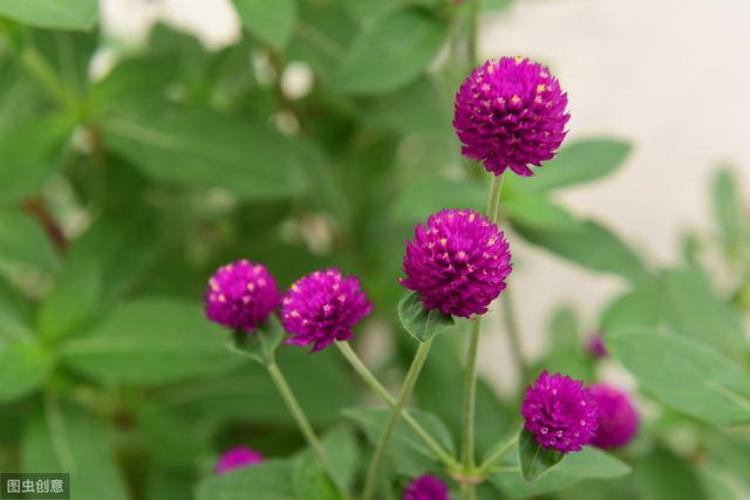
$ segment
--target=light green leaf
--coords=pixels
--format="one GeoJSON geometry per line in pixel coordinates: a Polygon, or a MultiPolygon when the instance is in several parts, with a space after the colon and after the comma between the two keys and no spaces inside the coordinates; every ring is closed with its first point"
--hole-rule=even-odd
{"type": "Polygon", "coordinates": [[[70,132],[72,125],[69,118],[61,115],[42,115],[20,122],[15,122],[5,130],[0,131],[0,167],[0,204],[12,204],[38,192],[43,185],[62,165],[61,152],[64,140],[70,132]]]}
{"type": "Polygon", "coordinates": [[[225,345],[226,334],[222,329],[205,319],[200,304],[172,299],[160,298],[146,298],[132,301],[121,306],[88,333],[69,339],[62,347],[62,362],[79,372],[106,383],[154,384],[165,383],[185,378],[224,370],[237,364],[241,360],[227,352],[225,345]]]}
{"type": "Polygon", "coordinates": [[[742,321],[737,311],[717,296],[700,272],[687,268],[668,271],[664,276],[662,297],[664,318],[675,331],[716,347],[731,357],[741,356],[748,344],[745,338],[742,321]]]}
{"type": "Polygon", "coordinates": [[[561,461],[565,455],[556,450],[543,448],[529,431],[523,429],[518,438],[518,461],[520,465],[521,472],[525,480],[529,482],[536,481],[539,477],[561,461]]]}
{"type": "Polygon", "coordinates": [[[681,458],[665,448],[657,448],[639,461],[635,466],[634,479],[639,488],[640,493],[644,499],[653,500],[672,498],[684,500],[704,500],[706,497],[703,491],[696,472],[687,461],[681,458]]]}
{"type": "Polygon", "coordinates": [[[534,171],[534,177],[513,179],[512,186],[521,189],[530,189],[542,191],[587,183],[600,179],[609,175],[621,165],[630,153],[631,145],[623,140],[604,138],[592,138],[569,143],[560,150],[556,157],[534,171]]]}
{"type": "Polygon", "coordinates": [[[652,329],[635,329],[631,331],[620,331],[615,335],[607,336],[607,346],[618,360],[637,378],[642,387],[666,404],[691,416],[716,425],[750,422],[750,377],[744,373],[730,360],[711,347],[682,336],[661,333],[652,329]]]}
{"type": "Polygon", "coordinates": [[[357,38],[343,59],[334,80],[337,89],[348,94],[370,94],[383,93],[394,90],[415,80],[426,68],[436,55],[444,41],[447,30],[445,22],[426,13],[415,9],[406,9],[384,17],[357,38]]]}
{"type": "Polygon", "coordinates": [[[359,465],[361,460],[358,439],[351,428],[341,426],[327,432],[322,438],[322,444],[330,461],[336,481],[343,486],[345,490],[351,490],[357,475],[359,465]]]}
{"type": "Polygon", "coordinates": [[[92,29],[96,23],[98,15],[98,0],[1,0],[0,5],[0,16],[5,16],[21,23],[41,28],[78,30],[85,31],[92,29]]]}
{"type": "Polygon", "coordinates": [[[520,472],[520,468],[516,465],[507,466],[490,478],[491,482],[505,494],[512,498],[525,498],[538,496],[564,489],[582,480],[593,479],[612,479],[624,476],[629,473],[630,468],[619,460],[603,452],[586,446],[582,451],[566,455],[563,460],[551,468],[535,482],[526,482],[520,472]]]}
{"type": "Polygon", "coordinates": [[[262,41],[267,43],[278,49],[283,49],[292,33],[295,20],[295,5],[294,0],[231,0],[235,8],[247,30],[262,41]]]}
{"type": "Polygon", "coordinates": [[[293,485],[293,466],[289,462],[277,460],[268,460],[259,464],[234,470],[220,475],[210,477],[202,481],[196,490],[196,500],[247,500],[250,493],[253,499],[262,500],[298,500],[293,485]]]}
{"type": "Polygon", "coordinates": [[[574,229],[551,229],[533,228],[520,224],[513,225],[523,237],[532,243],[545,248],[558,255],[581,265],[591,270],[618,274],[637,284],[650,283],[653,278],[637,253],[624,242],[602,225],[591,221],[579,221],[574,229]]]}
{"type": "Polygon", "coordinates": [[[76,407],[61,404],[51,396],[45,399],[45,412],[36,416],[29,424],[23,437],[22,450],[22,471],[27,472],[61,472],[70,473],[71,489],[76,500],[125,500],[129,498],[124,483],[115,463],[115,453],[106,429],[99,422],[76,407]]]}
{"type": "Polygon", "coordinates": [[[743,233],[747,227],[742,207],[742,203],[737,187],[737,181],[731,170],[724,168],[717,173],[714,179],[712,201],[715,214],[725,242],[731,245],[736,245],[742,237],[743,233]]]}
{"type": "Polygon", "coordinates": [[[33,337],[33,333],[30,324],[30,304],[19,293],[3,280],[0,278],[0,349],[4,343],[15,340],[27,340],[33,337]]]}
{"type": "Polygon", "coordinates": [[[613,302],[609,304],[603,313],[600,323],[605,335],[612,331],[634,327],[655,327],[659,322],[661,307],[661,299],[660,294],[648,291],[636,290],[617,297],[613,302]]]}
{"type": "Polygon", "coordinates": [[[0,211],[0,261],[7,261],[29,265],[48,270],[52,270],[58,266],[58,258],[45,232],[32,217],[19,211],[0,211]]]}
{"type": "Polygon", "coordinates": [[[425,342],[432,339],[436,335],[453,326],[455,322],[452,316],[441,313],[437,308],[429,311],[425,310],[423,305],[417,294],[413,292],[410,292],[405,294],[399,302],[398,307],[398,316],[402,326],[409,334],[420,342],[425,342]]]}
{"type": "Polygon", "coordinates": [[[562,307],[554,311],[549,326],[551,345],[548,357],[541,361],[540,370],[545,369],[549,371],[563,373],[578,380],[590,381],[594,379],[593,369],[594,367],[592,358],[583,349],[579,337],[579,328],[574,311],[567,307],[562,307]]]}
{"type": "Polygon", "coordinates": [[[302,500],[342,500],[343,498],[336,486],[316,457],[311,454],[304,454],[296,461],[293,472],[293,481],[297,499],[302,500]]]}
{"type": "Polygon", "coordinates": [[[432,178],[428,180],[409,183],[397,199],[392,208],[392,216],[395,222],[402,224],[409,225],[426,220],[429,215],[444,208],[466,208],[478,210],[483,210],[487,194],[487,186],[482,182],[471,180],[455,181],[442,178],[432,178]]]}
{"type": "Polygon", "coordinates": [[[223,187],[248,200],[266,200],[296,198],[306,192],[313,176],[319,177],[319,172],[313,169],[322,162],[316,151],[307,144],[290,137],[283,136],[263,126],[242,121],[205,109],[201,110],[171,109],[167,108],[155,113],[145,111],[127,118],[112,119],[105,123],[108,146],[115,152],[127,158],[146,175],[156,181],[174,184],[223,187]]]}
{"type": "Polygon", "coordinates": [[[544,194],[520,194],[501,201],[501,208],[511,219],[514,223],[534,229],[547,230],[577,230],[577,223],[570,213],[562,207],[554,203],[544,194]]]}
{"type": "Polygon", "coordinates": [[[17,399],[32,392],[40,387],[45,381],[53,369],[53,356],[48,352],[37,342],[33,339],[10,342],[6,344],[0,344],[0,401],[8,401],[17,399]]]}

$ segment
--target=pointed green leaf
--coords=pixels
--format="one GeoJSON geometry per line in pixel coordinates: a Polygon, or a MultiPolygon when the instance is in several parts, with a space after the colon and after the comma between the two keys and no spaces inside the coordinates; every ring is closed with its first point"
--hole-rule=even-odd
{"type": "Polygon", "coordinates": [[[421,342],[425,342],[431,339],[436,335],[453,326],[455,322],[452,316],[441,313],[437,308],[429,311],[425,310],[417,294],[413,292],[409,292],[403,296],[398,305],[398,313],[399,319],[404,329],[417,340],[421,342]]]}
{"type": "Polygon", "coordinates": [[[98,0],[1,0],[0,5],[0,16],[5,16],[21,23],[41,28],[79,30],[84,31],[92,29],[96,23],[98,15],[98,0]]]}
{"type": "Polygon", "coordinates": [[[247,30],[262,41],[271,45],[275,48],[280,50],[284,48],[292,33],[295,20],[295,5],[294,0],[231,0],[235,8],[247,30]]]}
{"type": "Polygon", "coordinates": [[[37,389],[41,386],[52,371],[54,359],[52,355],[33,339],[10,342],[6,344],[0,344],[0,401],[7,401],[19,398],[37,389]]]}
{"type": "Polygon", "coordinates": [[[211,476],[201,482],[196,491],[196,500],[247,500],[249,495],[260,500],[298,500],[293,485],[293,465],[287,461],[275,460],[267,460],[262,463],[237,469],[224,474],[211,476]]]}
{"type": "Polygon", "coordinates": [[[560,451],[542,448],[531,433],[524,429],[521,432],[518,439],[518,459],[523,477],[527,481],[531,482],[536,480],[549,469],[557,464],[563,459],[564,455],[560,451]]]}

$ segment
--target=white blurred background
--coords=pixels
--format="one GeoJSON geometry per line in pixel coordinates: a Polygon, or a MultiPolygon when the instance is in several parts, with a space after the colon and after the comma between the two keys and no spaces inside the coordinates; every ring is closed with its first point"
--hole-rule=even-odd
{"type": "MultiPolygon", "coordinates": [[[[750,1],[740,0],[517,0],[510,12],[483,18],[480,49],[485,58],[519,54],[549,63],[569,93],[571,113],[570,138],[608,134],[630,139],[636,147],[626,165],[606,181],[562,193],[561,200],[576,213],[603,220],[657,264],[668,264],[676,259],[681,231],[690,228],[711,231],[710,210],[707,194],[712,173],[719,162],[731,162],[742,180],[746,198],[750,187],[750,1]]],[[[531,357],[541,349],[549,311],[563,301],[574,305],[588,328],[595,326],[598,311],[624,284],[619,280],[589,273],[533,248],[516,244],[515,254],[521,256],[513,281],[525,351],[531,357]]],[[[142,40],[153,21],[160,19],[198,33],[208,47],[219,47],[232,41],[239,34],[239,22],[227,0],[103,0],[103,19],[111,34],[126,40],[142,40]]],[[[510,387],[514,379],[499,320],[487,321],[481,363],[502,389],[510,387]]]]}

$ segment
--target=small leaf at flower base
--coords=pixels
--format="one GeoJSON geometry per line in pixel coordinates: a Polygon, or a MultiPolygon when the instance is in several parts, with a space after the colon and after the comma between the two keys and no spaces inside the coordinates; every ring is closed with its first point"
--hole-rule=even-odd
{"type": "Polygon", "coordinates": [[[555,450],[542,448],[537,442],[531,433],[524,429],[520,433],[519,437],[518,456],[522,474],[525,480],[530,482],[536,480],[549,469],[554,466],[562,460],[565,455],[560,452],[555,450]]]}
{"type": "Polygon", "coordinates": [[[403,296],[398,305],[398,314],[400,322],[406,331],[416,339],[421,342],[425,342],[429,340],[446,329],[454,326],[455,322],[452,316],[441,313],[437,308],[429,311],[425,310],[417,294],[412,291],[403,296]]]}
{"type": "Polygon", "coordinates": [[[263,365],[267,365],[274,361],[276,350],[285,336],[285,332],[280,322],[276,316],[272,314],[264,325],[261,325],[256,332],[250,334],[240,331],[234,332],[229,340],[232,350],[239,352],[244,355],[263,365]]]}

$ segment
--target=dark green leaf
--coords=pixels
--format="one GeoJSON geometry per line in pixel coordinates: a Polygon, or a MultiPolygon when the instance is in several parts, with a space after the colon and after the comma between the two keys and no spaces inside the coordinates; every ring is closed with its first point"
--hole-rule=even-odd
{"type": "Polygon", "coordinates": [[[357,437],[351,428],[347,427],[339,427],[327,432],[322,438],[323,449],[324,448],[333,468],[334,478],[345,490],[349,491],[353,487],[360,463],[360,451],[357,437]]]}
{"type": "Polygon", "coordinates": [[[417,294],[413,292],[409,292],[403,296],[398,305],[398,316],[402,326],[407,332],[420,342],[425,342],[432,339],[436,335],[453,326],[455,322],[452,316],[441,313],[437,308],[429,311],[425,310],[422,303],[417,294]]]}
{"type": "Polygon", "coordinates": [[[652,282],[652,277],[637,253],[615,235],[603,226],[595,222],[589,221],[579,221],[575,229],[553,230],[545,230],[514,223],[515,227],[523,237],[532,243],[543,247],[560,256],[592,270],[619,274],[635,283],[648,283],[652,282]]]}
{"type": "Polygon", "coordinates": [[[170,299],[148,298],[130,302],[119,307],[90,332],[70,339],[62,346],[62,361],[70,367],[82,373],[107,383],[125,383],[156,384],[224,370],[237,364],[239,360],[228,352],[224,344],[226,335],[222,329],[205,319],[200,304],[170,299]]]}
{"type": "Polygon", "coordinates": [[[539,477],[561,461],[565,455],[560,452],[552,449],[546,449],[540,446],[532,434],[525,429],[521,431],[518,440],[518,459],[522,475],[526,481],[531,482],[536,481],[539,477]]]}
{"type": "Polygon", "coordinates": [[[305,454],[299,458],[294,467],[293,474],[293,480],[297,500],[340,500],[343,498],[333,482],[315,456],[311,454],[305,454]]]}
{"type": "Polygon", "coordinates": [[[19,211],[2,211],[0,215],[0,261],[4,260],[16,263],[25,264],[48,270],[56,268],[59,261],[45,232],[32,217],[19,211]]]}
{"type": "Polygon", "coordinates": [[[700,272],[685,268],[670,271],[664,274],[662,300],[664,318],[675,331],[716,347],[728,355],[736,358],[748,347],[741,318],[737,311],[717,296],[700,272]]]}
{"type": "Polygon", "coordinates": [[[87,269],[82,269],[71,273],[67,269],[60,275],[57,287],[42,303],[37,324],[39,333],[46,338],[53,339],[76,333],[90,321],[98,311],[98,306],[101,300],[102,276],[94,264],[87,269]]]}
{"type": "Polygon", "coordinates": [[[42,28],[79,30],[89,30],[93,28],[98,16],[98,0],[1,0],[0,5],[0,16],[5,16],[21,23],[42,28]]]}
{"type": "Polygon", "coordinates": [[[579,481],[591,479],[612,479],[624,476],[629,473],[630,468],[619,460],[603,452],[586,446],[581,452],[569,454],[561,461],[534,482],[527,482],[520,473],[520,469],[516,466],[507,466],[502,470],[491,477],[490,481],[504,493],[511,498],[522,498],[535,497],[567,488],[579,481]]]}
{"type": "Polygon", "coordinates": [[[283,49],[292,33],[295,20],[295,5],[294,0],[275,0],[270,2],[263,0],[231,0],[243,24],[248,31],[262,41],[271,45],[277,49],[283,49]]]}
{"type": "Polygon", "coordinates": [[[249,467],[242,468],[223,474],[210,477],[201,482],[196,491],[196,500],[246,500],[251,493],[253,500],[298,500],[293,485],[293,468],[291,464],[285,461],[275,460],[268,460],[262,463],[249,467]]]}
{"type": "Polygon", "coordinates": [[[116,466],[114,451],[107,431],[99,422],[76,407],[61,404],[53,397],[48,397],[45,402],[45,413],[34,417],[27,428],[23,439],[22,454],[22,471],[27,472],[38,472],[43,473],[66,472],[70,473],[71,489],[76,500],[126,500],[129,496],[126,491],[126,487],[116,466]]]}
{"type": "Polygon", "coordinates": [[[442,45],[448,28],[444,22],[421,11],[410,9],[406,9],[385,17],[359,36],[342,60],[335,81],[337,89],[350,94],[371,94],[382,93],[397,89],[416,79],[425,69],[434,58],[442,45]]]}
{"type": "Polygon", "coordinates": [[[39,388],[45,381],[53,369],[53,356],[48,352],[34,339],[15,341],[4,344],[0,342],[0,401],[7,401],[19,398],[39,388]]]}
{"type": "Polygon", "coordinates": [[[615,335],[607,337],[607,346],[618,360],[636,377],[641,385],[665,404],[701,420],[720,425],[750,421],[750,377],[744,373],[730,360],[709,346],[681,336],[662,334],[652,329],[638,329],[630,331],[620,331],[615,335]]]}

